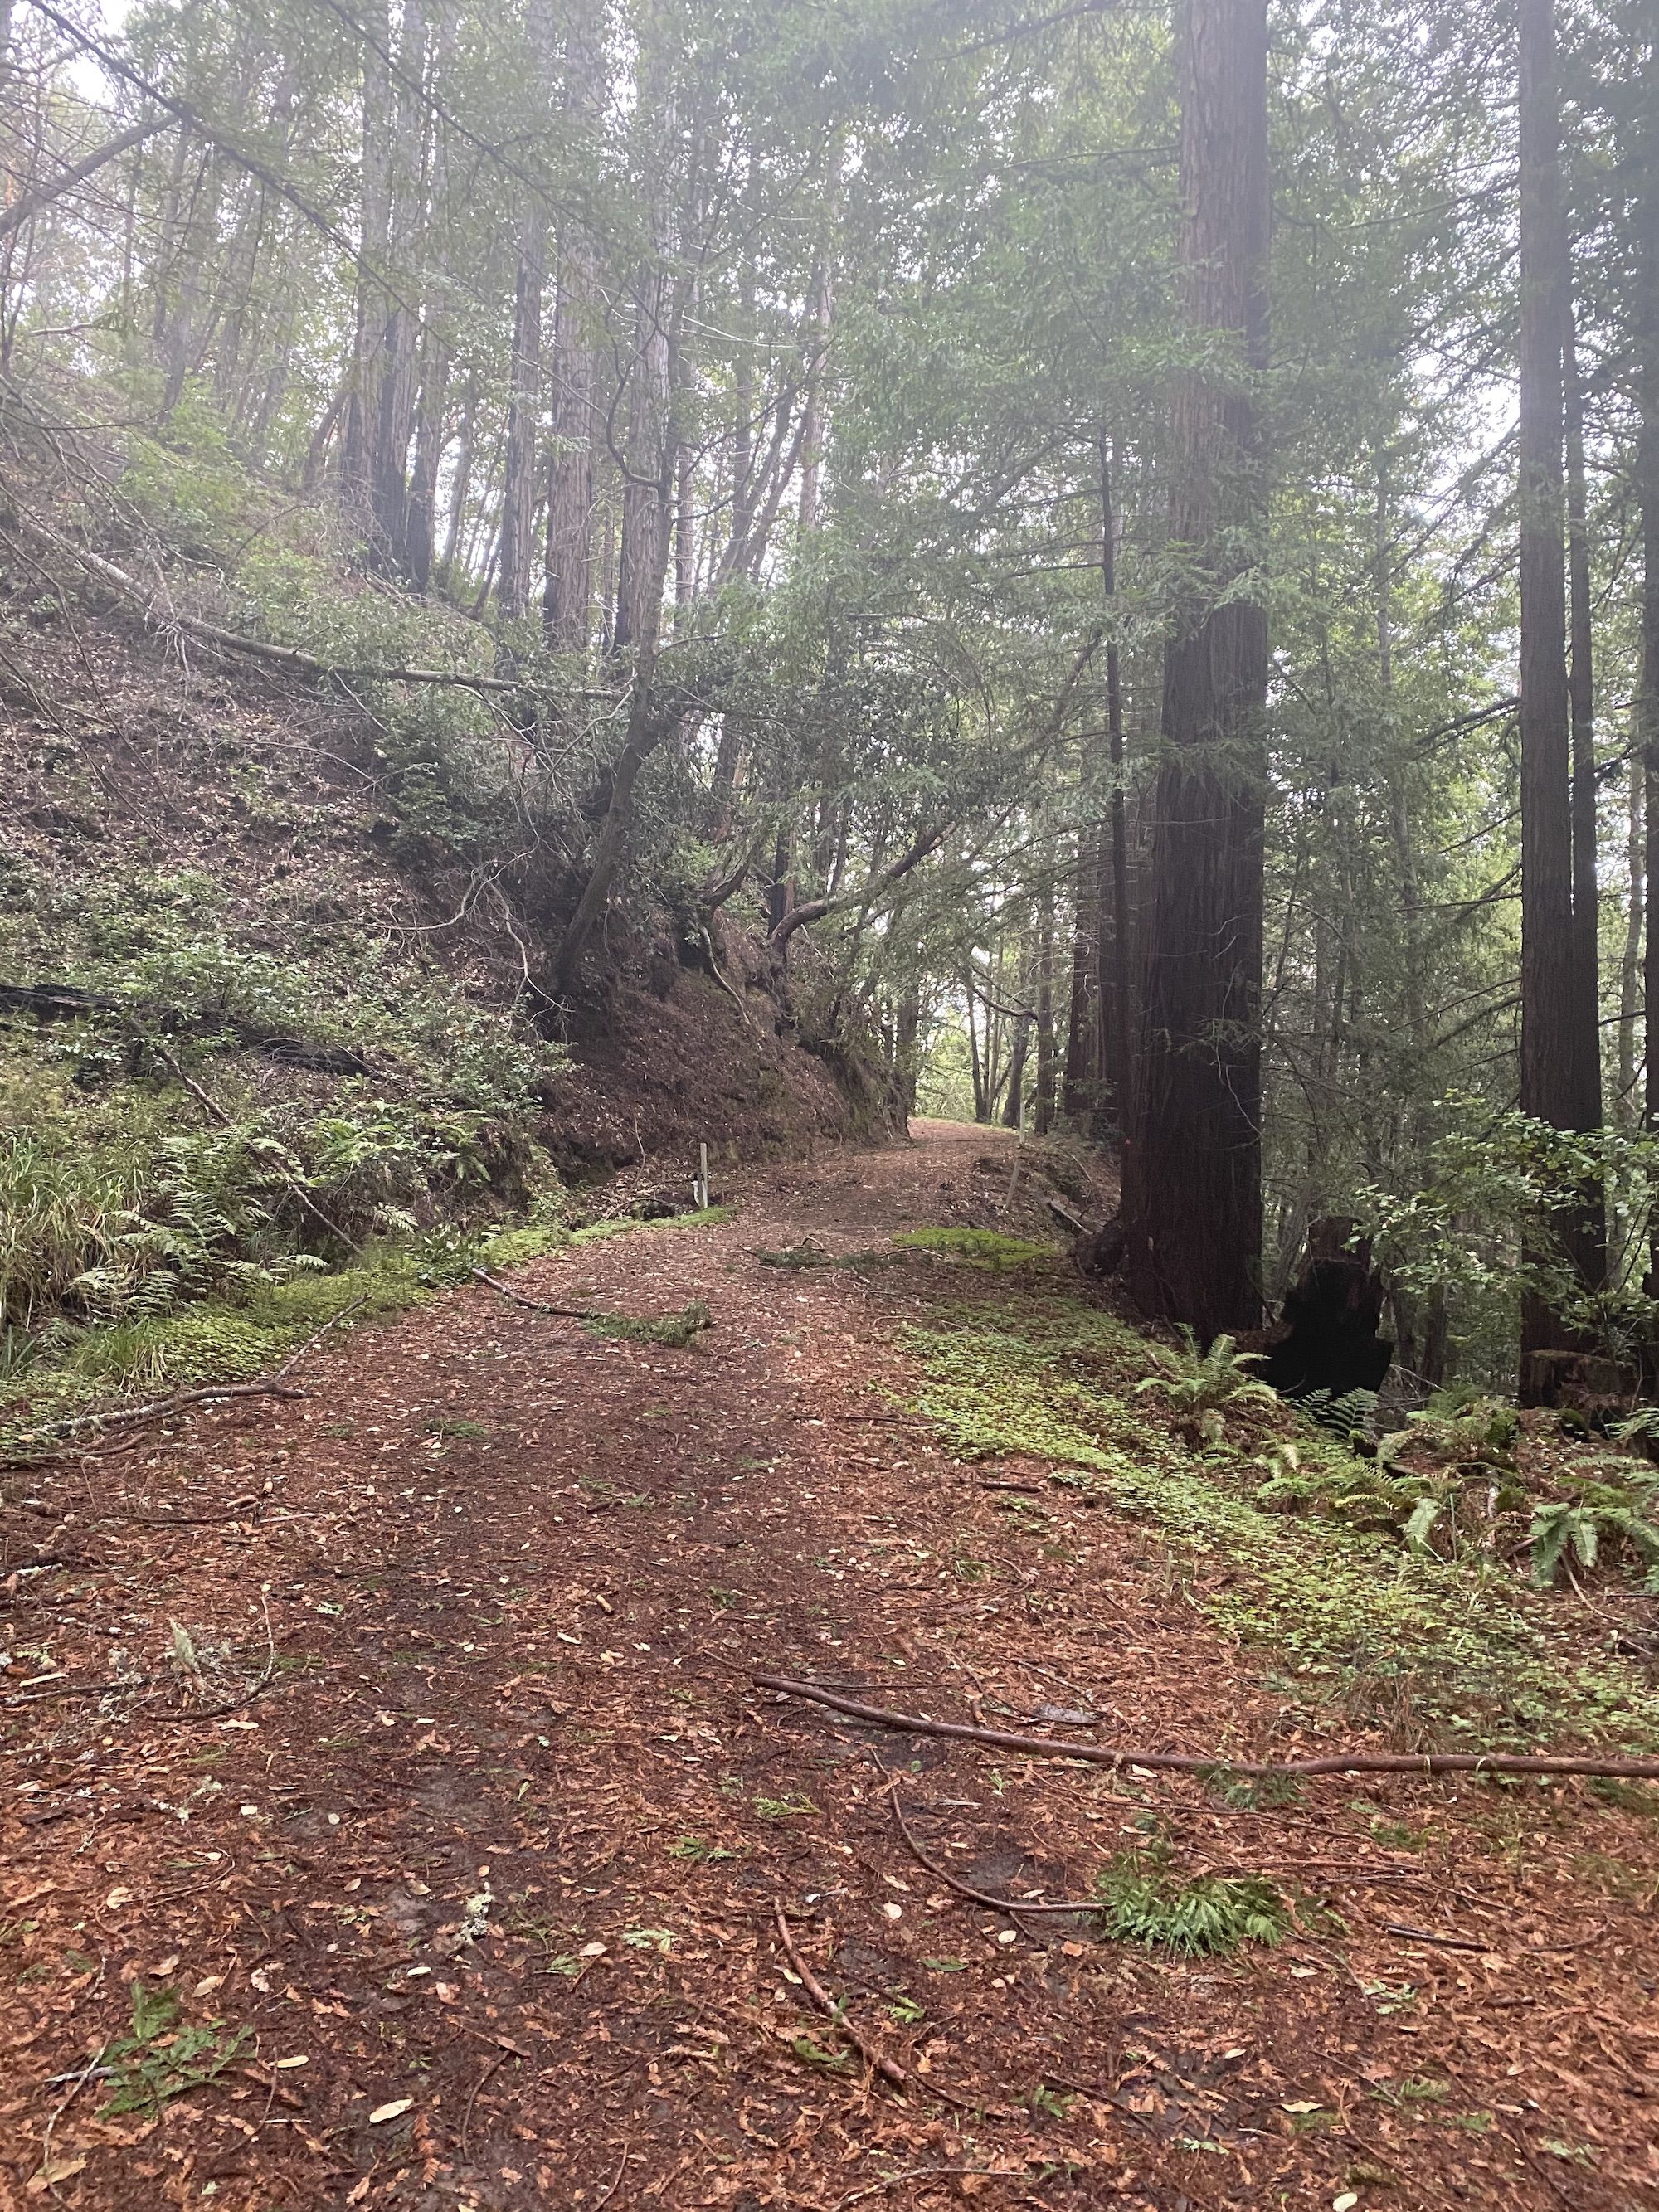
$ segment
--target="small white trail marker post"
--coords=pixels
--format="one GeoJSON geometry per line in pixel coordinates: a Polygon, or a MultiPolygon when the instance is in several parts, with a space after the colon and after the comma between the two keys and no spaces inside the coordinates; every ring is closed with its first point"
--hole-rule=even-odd
{"type": "Polygon", "coordinates": [[[706,1141],[700,1143],[700,1170],[696,1189],[699,1208],[706,1211],[709,1204],[708,1148],[706,1141]]]}

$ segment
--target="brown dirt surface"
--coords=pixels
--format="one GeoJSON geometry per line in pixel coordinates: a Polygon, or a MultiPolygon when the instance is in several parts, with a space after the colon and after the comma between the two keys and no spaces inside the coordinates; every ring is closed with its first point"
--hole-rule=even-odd
{"type": "Polygon", "coordinates": [[[1018,1277],[978,1278],[918,1255],[860,1267],[763,1264],[786,1246],[846,1258],[915,1223],[988,1218],[1012,1169],[1009,1139],[922,1123],[916,1143],[737,1172],[728,1224],[643,1229],[536,1261],[513,1279],[542,1300],[658,1316],[705,1300],[714,1328],[684,1349],[603,1337],[476,1286],[317,1346],[297,1370],[303,1401],[241,1401],[33,1471],[5,1512],[8,1766],[0,1942],[0,2194],[18,2205],[292,2207],[946,2206],[1633,2206],[1655,2201],[1659,1835],[1637,1791],[1612,1804],[1576,1783],[1513,1796],[1463,1781],[1318,1782],[1294,1806],[1235,1808],[1206,1788],[876,1733],[757,1691],[754,1670],[807,1674],[890,1705],[1064,1730],[1093,1712],[1111,1741],[1187,1751],[1287,1736],[1284,1692],[1198,1608],[1154,1533],[1047,1480],[1042,1463],[963,1462],[906,1406],[916,1377],[904,1330],[959,1297],[1018,1298],[1018,1277]],[[1188,1869],[1268,1875],[1297,1896],[1296,1931],[1279,1947],[1189,1961],[1103,1939],[1086,1916],[1000,1911],[962,1895],[1076,1898],[1154,1810],[1188,1869]],[[893,2088],[816,2006],[779,1940],[780,1910],[800,1957],[865,2046],[908,2076],[893,2088]],[[164,1990],[179,2006],[131,2050],[133,2012],[164,1990]],[[928,1871],[906,1845],[878,1760],[890,1771],[928,1871]]]}

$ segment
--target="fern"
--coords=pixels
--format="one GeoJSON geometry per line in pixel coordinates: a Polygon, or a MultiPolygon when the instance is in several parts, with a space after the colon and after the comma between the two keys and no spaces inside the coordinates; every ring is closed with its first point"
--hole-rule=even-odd
{"type": "Polygon", "coordinates": [[[1238,1352],[1235,1337],[1224,1334],[1218,1336],[1206,1352],[1200,1353],[1194,1333],[1183,1327],[1183,1352],[1158,1351],[1160,1371],[1134,1385],[1136,1394],[1159,1393],[1183,1415],[1201,1415],[1251,1401],[1276,1407],[1280,1400],[1271,1386],[1248,1373],[1262,1355],[1238,1352]]]}
{"type": "Polygon", "coordinates": [[[1644,1587],[1651,1594],[1659,1594],[1659,1528],[1630,1504],[1609,1501],[1553,1501],[1538,1509],[1528,1534],[1534,1583],[1540,1588],[1552,1587],[1571,1553],[1589,1573],[1598,1565],[1603,1534],[1624,1540],[1649,1569],[1644,1587]]]}
{"type": "Polygon", "coordinates": [[[1274,1885],[1263,1877],[1206,1875],[1184,1883],[1170,1873],[1161,1850],[1126,1852],[1101,1871],[1096,1883],[1102,1929],[1111,1939],[1168,1949],[1179,1956],[1194,1957],[1228,1953],[1247,1942],[1270,1947],[1280,1942],[1291,1925],[1288,1903],[1274,1885]]]}

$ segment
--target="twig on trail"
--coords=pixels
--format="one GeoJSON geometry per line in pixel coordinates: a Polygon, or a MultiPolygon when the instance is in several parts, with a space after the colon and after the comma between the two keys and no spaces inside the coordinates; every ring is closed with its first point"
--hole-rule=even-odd
{"type": "Polygon", "coordinates": [[[608,2186],[595,2201],[594,2212],[603,2212],[603,2208],[613,2199],[620,2185],[630,2157],[629,2150],[625,2145],[617,2168],[608,2186]]]}
{"type": "Polygon", "coordinates": [[[1384,1932],[1391,1936],[1443,1948],[1484,1954],[1491,1947],[1487,1942],[1478,1940],[1439,1934],[1403,1923],[1389,1923],[1384,1924],[1384,1932]]]}
{"type": "Polygon", "coordinates": [[[860,2055],[867,2068],[901,2094],[909,2094],[913,2085],[908,2072],[866,2039],[846,2015],[844,2005],[833,1999],[799,1952],[790,1932],[783,1908],[775,1907],[775,1924],[791,1965],[810,1998],[860,2055]]]}
{"type": "Polygon", "coordinates": [[[988,2178],[1030,2179],[1028,2167],[990,2168],[960,2166],[935,2166],[909,2169],[854,2190],[836,2201],[833,2212],[847,2212],[849,2207],[919,2179],[935,2179],[960,2176],[981,2176],[988,2178]]]}
{"type": "Polygon", "coordinates": [[[51,2156],[52,2136],[57,2124],[87,2081],[102,2072],[102,2063],[108,2045],[101,2043],[85,2069],[73,2078],[66,2094],[49,2118],[44,2134],[40,2162],[34,2179],[38,2183],[45,2176],[44,2185],[56,2197],[56,2185],[51,2176],[51,2156]]]}
{"type": "MultiPolygon", "coordinates": [[[[256,1382],[210,1385],[133,1407],[109,1409],[51,1422],[31,1432],[44,1441],[90,1426],[125,1425],[161,1418],[194,1405],[244,1397],[267,1395],[295,1401],[310,1395],[305,1389],[283,1383],[276,1376],[256,1382]]],[[[26,1455],[0,1459],[0,1468],[20,1468],[38,1463],[26,1455]]]]}
{"type": "Polygon", "coordinates": [[[510,1302],[532,1311],[559,1317],[587,1320],[605,1318],[597,1310],[587,1308],[580,1309],[554,1304],[532,1298],[519,1291],[481,1266],[475,1266],[471,1270],[473,1276],[488,1285],[510,1302]]]}
{"type": "Polygon", "coordinates": [[[475,2083],[466,2105],[459,2140],[459,2160],[464,2163],[467,2156],[470,2124],[475,2106],[481,2092],[510,2054],[505,2047],[495,2052],[475,2083]]]}
{"type": "Polygon", "coordinates": [[[267,1662],[262,1674],[248,1690],[234,1699],[184,1717],[197,1721],[221,1718],[239,1711],[257,1700],[271,1686],[276,1674],[276,1654],[268,1601],[262,1594],[261,1601],[268,1647],[267,1662]]]}
{"type": "Polygon", "coordinates": [[[325,1321],[290,1357],[276,1371],[275,1379],[283,1382],[331,1330],[343,1322],[365,1303],[366,1294],[361,1294],[325,1321]]]}
{"type": "Polygon", "coordinates": [[[1224,1754],[1194,1755],[1113,1747],[1073,1739],[1041,1737],[910,1716],[861,1703],[793,1679],[756,1674],[750,1678],[758,1687],[816,1704],[896,1733],[963,1740],[991,1747],[1109,1766],[1260,1779],[1292,1778],[1357,1773],[1399,1773],[1428,1778],[1451,1773],[1533,1774],[1659,1780],[1659,1759],[1483,1753],[1344,1753],[1277,1763],[1241,1761],[1224,1754]]]}
{"type": "Polygon", "coordinates": [[[834,2001],[803,1957],[790,1934],[784,1908],[775,1905],[775,1922],[786,1952],[807,1994],[864,2059],[866,2067],[896,2090],[935,2099],[962,2111],[997,2117],[1012,2117],[1002,2108],[966,2100],[938,2085],[914,2078],[863,2036],[847,2015],[844,2003],[834,2001]]]}
{"type": "Polygon", "coordinates": [[[886,1778],[888,1794],[897,1826],[911,1853],[926,1871],[962,1896],[1014,1918],[1025,1915],[1098,1913],[1100,1907],[1098,1899],[1043,1902],[1000,1898],[977,1888],[957,1877],[951,1870],[933,1862],[922,1849],[906,1819],[898,1795],[897,1778],[887,1771],[872,1752],[872,1757],[886,1778]]]}
{"type": "Polygon", "coordinates": [[[53,1688],[44,1688],[33,1693],[10,1696],[0,1701],[8,1708],[23,1707],[63,1697],[100,1696],[121,1690],[135,1690],[152,1686],[155,1677],[136,1676],[88,1685],[70,1684],[53,1688]]]}

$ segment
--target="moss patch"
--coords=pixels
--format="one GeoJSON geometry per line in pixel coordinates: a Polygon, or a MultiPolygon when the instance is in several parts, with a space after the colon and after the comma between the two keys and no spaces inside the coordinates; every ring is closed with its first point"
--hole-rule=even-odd
{"type": "MultiPolygon", "coordinates": [[[[1185,1560],[1208,1613],[1239,1638],[1273,1647],[1291,1672],[1284,1684],[1310,1702],[1409,1711],[1450,1741],[1528,1744],[1564,1729],[1607,1735],[1644,1747],[1659,1741],[1659,1694],[1613,1660],[1590,1668],[1551,1635],[1547,1606],[1498,1567],[1414,1556],[1394,1540],[1335,1522],[1290,1521],[1256,1503],[1261,1465],[1225,1443],[1196,1454],[1178,1442],[1134,1387],[1156,1364],[1153,1348],[1128,1328],[1064,1296],[1030,1295],[1013,1310],[956,1310],[910,1335],[926,1374],[915,1406],[969,1455],[1025,1454],[1072,1471],[1078,1488],[1104,1493],[1121,1511],[1151,1523],[1185,1560]],[[1203,1575],[1219,1567],[1230,1571],[1224,1588],[1202,1589],[1203,1575]]],[[[1303,1443],[1304,1455],[1340,1451],[1317,1437],[1303,1443]]]]}
{"type": "Polygon", "coordinates": [[[1052,1247],[989,1230],[968,1227],[928,1226],[896,1233],[891,1240],[896,1248],[925,1251],[950,1261],[995,1273],[1051,1261],[1056,1257],[1052,1247]]]}

